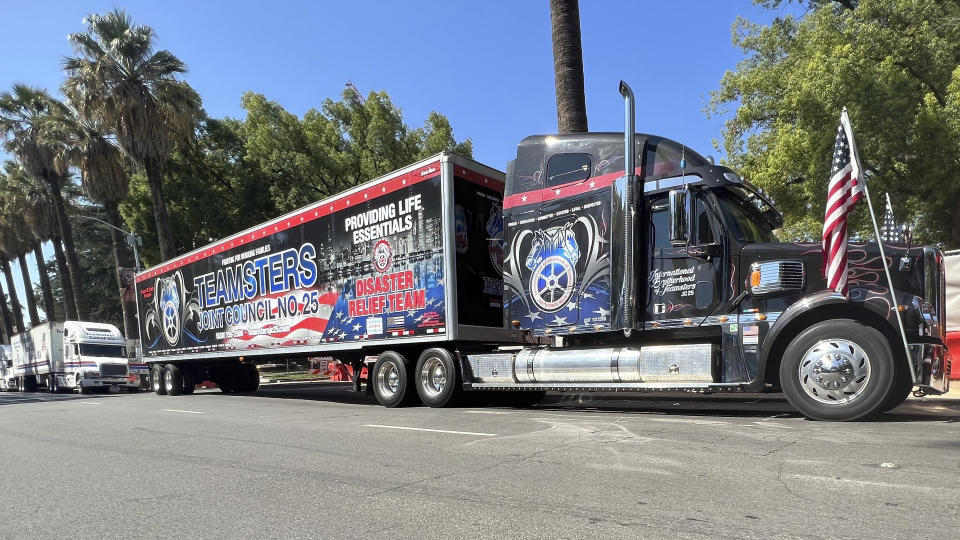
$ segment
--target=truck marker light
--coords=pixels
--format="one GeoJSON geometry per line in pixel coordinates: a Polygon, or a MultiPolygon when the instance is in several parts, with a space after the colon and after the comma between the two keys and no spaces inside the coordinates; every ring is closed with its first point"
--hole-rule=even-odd
{"type": "Polygon", "coordinates": [[[723,323],[727,322],[729,319],[728,317],[724,315],[725,316],[720,316],[719,319],[720,322],[723,323]]]}
{"type": "Polygon", "coordinates": [[[688,325],[688,326],[693,324],[693,322],[692,320],[688,318],[689,319],[685,319],[683,322],[684,325],[688,325]]]}
{"type": "Polygon", "coordinates": [[[907,310],[907,306],[905,305],[898,305],[897,307],[898,311],[903,312],[907,310]]]}
{"type": "Polygon", "coordinates": [[[575,326],[571,326],[568,330],[570,333],[575,332],[577,329],[577,327],[575,326]]]}
{"type": "Polygon", "coordinates": [[[518,327],[520,326],[521,322],[522,321],[516,320],[512,320],[511,323],[513,326],[518,327]]]}
{"type": "Polygon", "coordinates": [[[767,315],[765,314],[757,314],[757,319],[761,321],[763,321],[767,319],[767,315]]]}
{"type": "Polygon", "coordinates": [[[761,281],[761,273],[759,269],[752,271],[750,275],[750,282],[751,288],[755,288],[759,286],[761,281]]]}

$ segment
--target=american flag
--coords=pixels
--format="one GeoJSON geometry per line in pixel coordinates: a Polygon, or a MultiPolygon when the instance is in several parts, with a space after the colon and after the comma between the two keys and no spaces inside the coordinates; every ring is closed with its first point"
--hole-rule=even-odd
{"type": "Polygon", "coordinates": [[[886,197],[886,207],[884,217],[884,222],[880,232],[882,242],[891,243],[902,243],[904,242],[901,228],[897,226],[893,212],[889,195],[887,192],[886,197]]]}
{"type": "Polygon", "coordinates": [[[842,294],[847,295],[847,244],[848,238],[847,217],[853,205],[863,197],[862,170],[846,108],[844,108],[837,131],[830,178],[822,238],[824,266],[823,271],[828,287],[842,294]]]}

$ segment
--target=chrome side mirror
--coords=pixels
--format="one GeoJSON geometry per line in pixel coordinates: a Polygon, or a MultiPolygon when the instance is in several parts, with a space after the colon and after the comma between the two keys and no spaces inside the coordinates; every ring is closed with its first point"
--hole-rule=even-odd
{"type": "Polygon", "coordinates": [[[689,192],[685,187],[681,189],[674,189],[669,192],[669,209],[670,213],[669,220],[670,225],[669,229],[671,245],[677,247],[687,245],[690,237],[689,219],[691,198],[689,192]]]}

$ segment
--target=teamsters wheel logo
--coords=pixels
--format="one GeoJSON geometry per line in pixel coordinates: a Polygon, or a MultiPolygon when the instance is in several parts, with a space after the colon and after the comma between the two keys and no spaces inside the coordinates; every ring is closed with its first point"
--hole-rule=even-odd
{"type": "Polygon", "coordinates": [[[530,282],[530,291],[533,302],[542,310],[548,312],[556,311],[562,308],[572,296],[575,279],[574,269],[568,260],[555,254],[545,259],[534,269],[530,282]]]}
{"type": "Polygon", "coordinates": [[[392,248],[390,244],[387,240],[381,239],[375,245],[373,251],[372,263],[375,270],[380,273],[384,273],[389,269],[392,262],[392,248]]]}
{"type": "Polygon", "coordinates": [[[532,301],[541,311],[554,312],[563,308],[571,298],[577,281],[577,276],[575,266],[580,257],[580,252],[571,222],[564,225],[536,231],[526,261],[526,267],[531,270],[529,282],[529,293],[532,301]]]}
{"type": "Polygon", "coordinates": [[[159,309],[161,316],[161,327],[164,338],[169,345],[173,346],[177,344],[180,338],[180,318],[182,298],[181,293],[182,285],[177,282],[182,282],[182,278],[179,272],[173,276],[161,280],[161,293],[159,299],[159,309]]]}

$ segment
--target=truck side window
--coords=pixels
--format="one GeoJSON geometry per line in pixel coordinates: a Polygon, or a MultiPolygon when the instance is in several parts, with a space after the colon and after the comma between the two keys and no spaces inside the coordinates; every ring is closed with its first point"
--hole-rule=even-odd
{"type": "Polygon", "coordinates": [[[591,167],[590,155],[583,153],[564,153],[562,154],[556,154],[550,158],[547,167],[547,187],[551,187],[583,181],[590,177],[591,167]]]}
{"type": "Polygon", "coordinates": [[[651,201],[650,206],[652,247],[654,251],[661,249],[667,249],[671,247],[669,235],[669,206],[667,196],[659,196],[651,201]]]}
{"type": "Polygon", "coordinates": [[[702,194],[696,197],[696,207],[694,217],[696,239],[696,243],[701,245],[708,244],[713,244],[715,240],[711,224],[710,213],[704,196],[702,194]]]}

